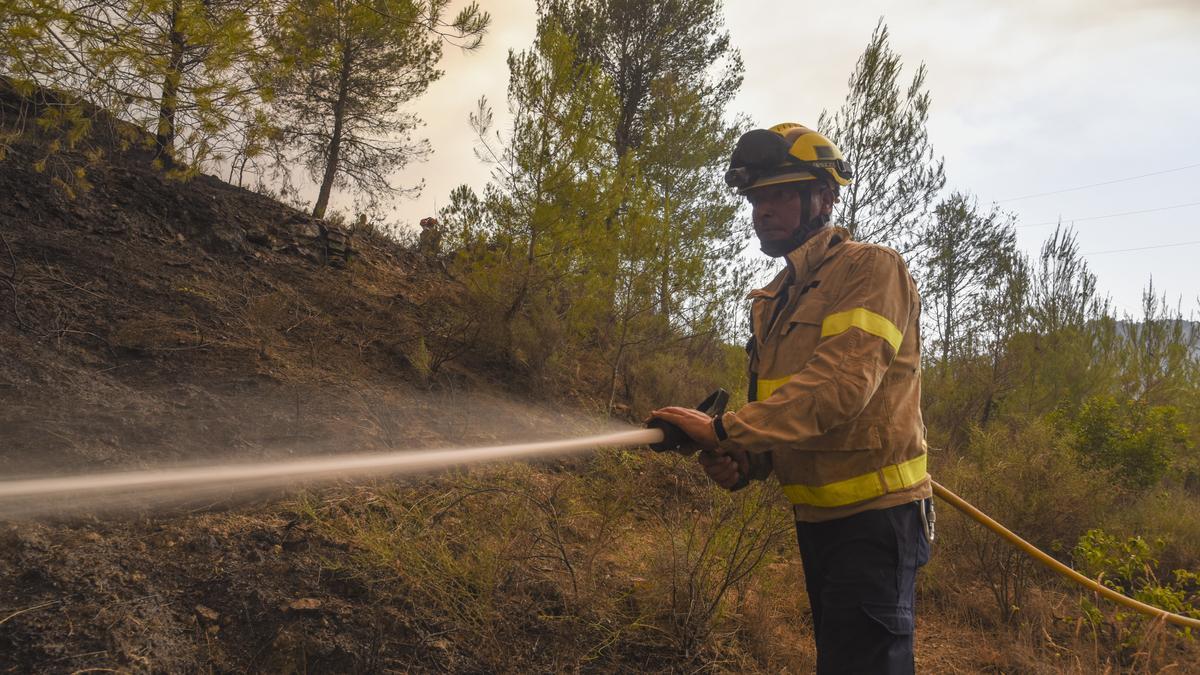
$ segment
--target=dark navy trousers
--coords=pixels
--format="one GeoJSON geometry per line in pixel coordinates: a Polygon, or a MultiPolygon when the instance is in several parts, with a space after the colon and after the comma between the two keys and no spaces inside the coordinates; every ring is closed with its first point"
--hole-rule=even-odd
{"type": "Polygon", "coordinates": [[[797,533],[813,620],[818,657],[817,675],[849,673],[896,674],[914,673],[913,643],[915,578],[917,569],[928,561],[930,549],[922,516],[923,501],[914,502],[886,509],[866,511],[849,517],[820,523],[797,522],[797,533]]]}

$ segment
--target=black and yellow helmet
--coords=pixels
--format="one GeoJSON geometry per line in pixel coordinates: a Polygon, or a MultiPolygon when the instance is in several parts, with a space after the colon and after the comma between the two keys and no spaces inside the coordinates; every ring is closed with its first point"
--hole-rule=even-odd
{"type": "Polygon", "coordinates": [[[778,184],[807,181],[824,178],[839,186],[849,185],[853,178],[852,170],[837,147],[822,134],[796,123],[783,123],[767,129],[755,129],[741,136],[731,157],[729,170],[725,174],[725,183],[743,195],[754,188],[778,184]]]}

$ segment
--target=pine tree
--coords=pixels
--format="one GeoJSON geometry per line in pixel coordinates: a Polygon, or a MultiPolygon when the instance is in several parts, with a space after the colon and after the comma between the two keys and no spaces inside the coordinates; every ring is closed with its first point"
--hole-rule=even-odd
{"type": "Polygon", "coordinates": [[[1007,262],[1016,254],[1013,217],[994,208],[983,214],[974,198],[960,192],[956,192],[936,206],[934,223],[925,234],[926,255],[922,269],[922,295],[934,323],[936,337],[934,341],[943,363],[949,363],[952,356],[974,354],[981,338],[979,331],[983,317],[983,305],[987,302],[990,290],[996,288],[1006,271],[1007,262]]]}
{"type": "Polygon", "coordinates": [[[413,136],[421,121],[412,113],[401,112],[401,107],[423,93],[442,73],[435,67],[440,59],[443,37],[459,40],[464,49],[478,48],[491,18],[472,2],[447,24],[442,18],[449,0],[287,0],[270,32],[270,43],[279,65],[272,85],[282,144],[294,151],[320,187],[312,215],[323,217],[334,187],[351,187],[371,197],[419,191],[420,187],[396,188],[388,178],[394,171],[428,154],[428,142],[413,136]]]}
{"type": "Polygon", "coordinates": [[[724,27],[721,1],[713,0],[553,0],[545,4],[540,14],[540,22],[557,22],[574,43],[578,59],[595,65],[610,79],[618,104],[618,113],[609,140],[617,158],[641,147],[652,130],[668,121],[674,97],[682,93],[691,93],[722,112],[742,84],[743,64],[724,27]]]}
{"type": "Polygon", "coordinates": [[[842,190],[841,200],[834,213],[835,221],[848,228],[856,239],[890,245],[904,254],[921,247],[923,225],[945,182],[943,160],[935,159],[926,128],[932,98],[925,88],[926,70],[924,64],[919,65],[908,86],[902,93],[899,81],[902,65],[900,57],[891,50],[887,26],[880,19],[848,82],[849,92],[843,105],[835,113],[822,112],[817,127],[840,147],[855,172],[853,184],[842,190]]]}
{"type": "Polygon", "coordinates": [[[204,162],[221,159],[214,151],[217,138],[227,127],[249,119],[254,87],[248,75],[256,63],[249,15],[253,0],[40,0],[26,8],[24,30],[19,30],[20,54],[2,60],[6,69],[32,85],[65,93],[151,131],[156,159],[179,175],[195,172],[204,162]]]}
{"type": "Polygon", "coordinates": [[[509,103],[514,117],[505,137],[490,141],[493,118],[484,100],[472,120],[481,139],[480,154],[493,165],[493,178],[481,199],[465,186],[455,190],[442,218],[456,245],[465,253],[460,272],[500,333],[493,337],[502,348],[512,350],[522,362],[531,351],[556,346],[538,337],[526,341],[521,335],[575,330],[590,320],[581,318],[595,310],[581,284],[607,284],[613,263],[611,239],[604,234],[604,214],[612,209],[607,201],[615,186],[611,164],[606,164],[602,139],[595,132],[596,123],[614,110],[611,91],[593,68],[576,63],[572,44],[559,30],[540,30],[534,48],[509,54],[509,103]]]}
{"type": "Polygon", "coordinates": [[[1200,332],[1195,329],[1196,324],[1185,317],[1179,305],[1172,307],[1165,295],[1158,295],[1152,278],[1142,293],[1142,315],[1140,319],[1127,316],[1119,325],[1121,367],[1120,390],[1123,397],[1153,405],[1186,405],[1193,402],[1200,379],[1200,332]]]}
{"type": "Polygon", "coordinates": [[[69,57],[66,49],[56,38],[63,25],[69,18],[69,11],[64,0],[26,0],[18,3],[6,5],[0,16],[0,72],[14,82],[36,83],[53,86],[57,74],[70,72],[67,64],[69,57]]]}
{"type": "Polygon", "coordinates": [[[1107,300],[1097,296],[1097,278],[1079,252],[1077,232],[1059,225],[1049,239],[1043,243],[1038,259],[1038,265],[1033,280],[1030,311],[1034,330],[1042,334],[1051,334],[1070,329],[1083,329],[1091,321],[1107,314],[1107,300]]]}
{"type": "Polygon", "coordinates": [[[720,341],[736,332],[732,324],[748,275],[735,264],[747,225],[737,217],[737,200],[724,189],[720,176],[738,132],[724,120],[725,108],[740,82],[740,61],[720,29],[718,3],[663,0],[651,3],[607,2],[548,3],[542,6],[535,48],[510,57],[509,105],[515,121],[499,150],[483,128],[484,154],[496,160],[495,178],[481,199],[466,189],[458,190],[444,220],[461,232],[487,230],[486,245],[469,245],[460,272],[481,280],[473,285],[501,311],[496,323],[507,331],[499,337],[520,362],[550,363],[598,357],[607,371],[605,394],[611,406],[619,394],[628,399],[641,395],[685,400],[710,383],[694,363],[708,354],[711,367],[727,368],[720,341]],[[692,372],[680,366],[691,358],[692,372]]]}
{"type": "Polygon", "coordinates": [[[658,269],[658,313],[671,319],[683,298],[698,290],[686,280],[674,278],[677,263],[685,265],[690,256],[709,254],[708,268],[717,267],[731,253],[718,243],[733,237],[737,202],[717,178],[737,135],[735,128],[726,124],[724,114],[742,82],[743,64],[725,29],[719,0],[561,0],[546,4],[540,22],[557,22],[576,45],[576,59],[596,66],[612,84],[618,112],[611,128],[598,130],[608,142],[618,163],[628,158],[622,169],[640,175],[657,202],[648,206],[659,226],[643,236],[655,239],[652,264],[658,269]],[[683,252],[693,240],[700,245],[683,252]]]}
{"type": "Polygon", "coordinates": [[[1021,382],[1021,374],[1010,354],[1013,343],[1028,333],[1029,322],[1028,307],[1031,279],[1031,269],[1027,255],[1012,249],[996,261],[992,275],[979,303],[979,340],[985,361],[986,369],[982,400],[977,418],[979,425],[986,425],[993,415],[997,403],[1021,382]]]}
{"type": "Polygon", "coordinates": [[[253,84],[244,77],[245,69],[253,69],[257,61],[250,17],[253,0],[70,0],[76,4],[69,32],[79,53],[89,92],[106,108],[119,111],[153,133],[157,158],[167,169],[186,164],[190,173],[214,158],[213,139],[228,126],[251,116],[253,84]]]}
{"type": "Polygon", "coordinates": [[[1029,281],[1027,333],[1014,337],[1009,346],[1011,357],[1019,363],[1021,384],[1019,391],[1025,412],[1041,412],[1057,408],[1073,410],[1089,397],[1107,390],[1118,368],[1118,338],[1107,300],[1098,294],[1096,278],[1080,253],[1076,234],[1068,228],[1059,227],[1043,244],[1030,272],[1029,281]]]}
{"type": "Polygon", "coordinates": [[[0,161],[13,161],[12,149],[22,137],[36,133],[42,141],[32,157],[20,156],[20,161],[28,161],[36,171],[48,173],[50,180],[69,196],[90,188],[86,171],[91,160],[80,161],[67,155],[69,150],[83,150],[95,160],[99,160],[99,153],[86,147],[93,122],[85,112],[84,103],[76,94],[78,81],[68,77],[73,73],[70,53],[61,40],[61,32],[71,16],[63,0],[30,0],[5,7],[0,13],[0,95],[3,99],[0,111],[4,118],[4,129],[0,129],[0,161]]]}
{"type": "Polygon", "coordinates": [[[972,425],[983,424],[993,415],[997,403],[1017,384],[1016,371],[1008,355],[1009,342],[1026,328],[1028,275],[1026,257],[1017,250],[1012,216],[992,207],[984,212],[973,197],[958,191],[940,203],[935,210],[936,220],[926,233],[926,250],[919,267],[923,304],[924,330],[934,336],[931,342],[937,358],[927,358],[926,370],[925,407],[928,417],[946,434],[951,448],[967,442],[972,425]]]}

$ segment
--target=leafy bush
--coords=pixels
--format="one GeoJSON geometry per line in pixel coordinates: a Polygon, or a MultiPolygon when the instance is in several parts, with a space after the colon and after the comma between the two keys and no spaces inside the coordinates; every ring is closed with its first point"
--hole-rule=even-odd
{"type": "MultiPolygon", "coordinates": [[[[1142,536],[1131,536],[1123,539],[1099,529],[1091,529],[1082,536],[1072,552],[1079,570],[1111,589],[1147,604],[1178,614],[1200,618],[1200,574],[1182,569],[1175,569],[1167,579],[1162,579],[1157,556],[1163,545],[1163,541],[1147,542],[1142,536]]],[[[1155,622],[1140,614],[1107,603],[1103,606],[1093,604],[1086,595],[1081,598],[1081,604],[1094,630],[1105,629],[1119,646],[1126,661],[1131,658],[1133,649],[1142,642],[1155,622]]]]}
{"type": "Polygon", "coordinates": [[[1105,395],[1086,400],[1070,427],[1075,436],[1074,447],[1084,461],[1094,466],[1115,470],[1114,475],[1124,485],[1141,490],[1157,483],[1165,476],[1173,458],[1186,452],[1189,440],[1189,429],[1180,419],[1180,411],[1172,406],[1150,406],[1136,401],[1120,400],[1105,395]]]}

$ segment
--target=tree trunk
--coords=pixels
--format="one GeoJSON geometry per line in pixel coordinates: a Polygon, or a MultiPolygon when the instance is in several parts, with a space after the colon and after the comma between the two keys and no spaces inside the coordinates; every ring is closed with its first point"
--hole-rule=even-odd
{"type": "Polygon", "coordinates": [[[991,419],[994,402],[994,394],[990,385],[989,388],[988,394],[983,404],[979,419],[979,424],[981,428],[986,426],[991,419]]]}
{"type": "Polygon", "coordinates": [[[670,283],[671,279],[671,266],[673,258],[673,252],[671,246],[674,238],[671,231],[672,224],[670,194],[671,186],[669,181],[665,186],[663,225],[664,239],[662,257],[660,261],[661,271],[659,282],[659,313],[669,323],[673,309],[673,300],[670,283]]]}
{"type": "Polygon", "coordinates": [[[610,394],[608,404],[606,410],[606,414],[611,416],[616,404],[616,394],[621,360],[623,356],[625,346],[624,341],[624,331],[623,331],[620,344],[610,372],[610,394]]]}
{"type": "Polygon", "coordinates": [[[948,291],[945,296],[945,316],[942,340],[942,355],[943,373],[945,374],[948,370],[951,348],[951,343],[954,338],[953,332],[955,328],[954,323],[954,295],[948,291]]]}
{"type": "Polygon", "coordinates": [[[169,34],[170,50],[170,60],[163,80],[156,138],[157,155],[168,169],[175,165],[175,152],[174,143],[176,132],[175,124],[183,58],[185,47],[185,37],[179,29],[179,23],[182,12],[182,0],[172,0],[170,17],[171,29],[169,34]]]}
{"type": "Polygon", "coordinates": [[[323,218],[327,208],[333,183],[337,174],[340,149],[346,112],[346,104],[348,96],[349,81],[352,73],[352,64],[348,45],[343,45],[342,65],[339,74],[338,96],[334,108],[334,123],[330,138],[325,170],[320,188],[319,194],[312,213],[313,217],[323,218]]]}
{"type": "Polygon", "coordinates": [[[524,275],[520,286],[510,305],[502,317],[505,325],[509,325],[523,305],[531,283],[536,250],[536,232],[531,231],[527,247],[524,275]]]}

